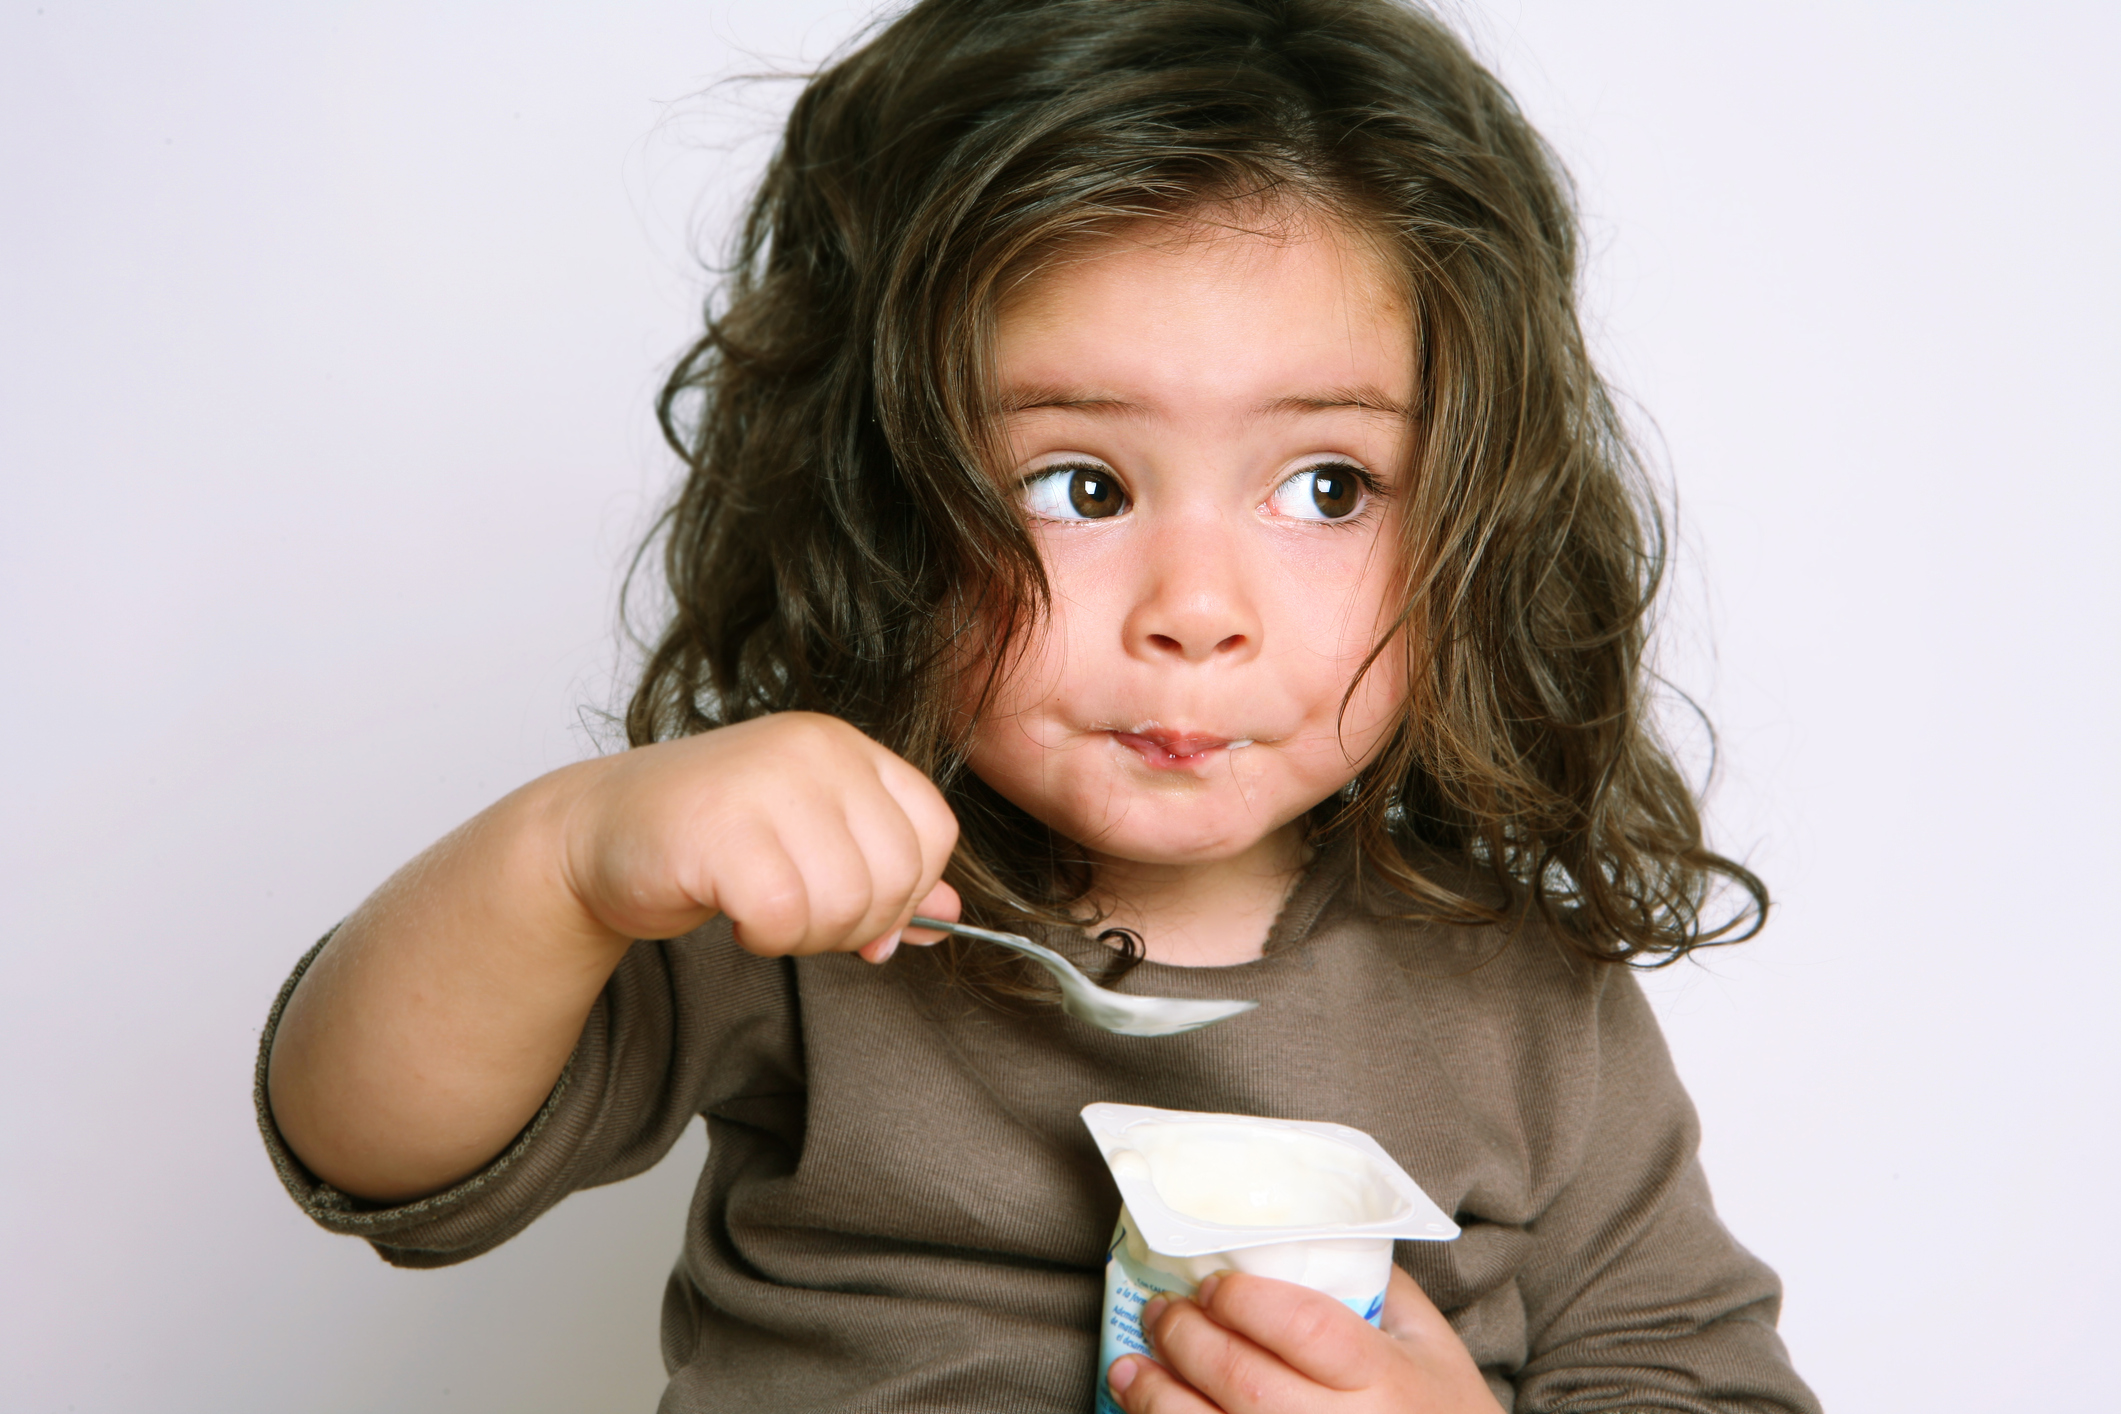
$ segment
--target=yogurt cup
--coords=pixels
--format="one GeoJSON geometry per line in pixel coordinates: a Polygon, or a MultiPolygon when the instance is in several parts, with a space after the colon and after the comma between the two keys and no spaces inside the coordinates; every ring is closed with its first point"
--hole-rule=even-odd
{"type": "Polygon", "coordinates": [[[1156,1294],[1192,1296],[1207,1275],[1235,1270],[1295,1282],[1334,1296],[1373,1324],[1380,1323],[1395,1240],[1452,1240],[1460,1230],[1370,1135],[1345,1125],[1098,1103],[1081,1111],[1124,1201],[1108,1252],[1095,1408],[1101,1414],[1120,1414],[1107,1383],[1109,1367],[1121,1354],[1152,1354],[1141,1324],[1141,1311],[1156,1294]]]}

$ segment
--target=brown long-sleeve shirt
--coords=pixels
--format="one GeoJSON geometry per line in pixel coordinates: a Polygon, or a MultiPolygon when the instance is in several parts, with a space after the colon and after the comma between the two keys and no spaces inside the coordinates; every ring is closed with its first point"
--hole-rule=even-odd
{"type": "MultiPolygon", "coordinates": [[[[667,1152],[695,1113],[707,1116],[711,1147],[662,1316],[668,1411],[1086,1411],[1091,1405],[1104,1257],[1120,1199],[1077,1114],[1092,1100],[1347,1123],[1373,1134],[1465,1230],[1455,1243],[1401,1243],[1397,1257],[1451,1320],[1507,1409],[1545,1411],[1816,1411],[1774,1331],[1780,1286],[1717,1220],[1696,1155],[1698,1126],[1645,1000],[1626,970],[1587,963],[1539,928],[1455,928],[1391,916],[1401,902],[1358,882],[1344,850],[1321,861],[1282,912],[1261,960],[1230,968],[1136,967],[1123,990],[1259,999],[1258,1011],[1175,1039],[1117,1038],[1049,1010],[1007,1016],[949,987],[928,950],[908,949],[879,969],[846,955],[766,960],[735,947],[725,925],[632,948],[595,1008],[561,1083],[524,1135],[482,1172],[433,1197],[382,1209],[343,1196],[310,1176],[280,1140],[264,1102],[264,1065],[292,977],[264,1034],[257,1093],[265,1139],[288,1190],[327,1229],[363,1236],[396,1265],[443,1266],[490,1250],[572,1191],[638,1174],[667,1152]]],[[[1087,965],[1102,960],[1100,945],[1082,936],[1049,939],[1087,965]]]]}

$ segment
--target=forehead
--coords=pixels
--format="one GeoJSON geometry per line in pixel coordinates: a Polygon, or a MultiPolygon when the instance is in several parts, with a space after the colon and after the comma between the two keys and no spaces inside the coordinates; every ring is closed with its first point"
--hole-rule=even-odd
{"type": "Polygon", "coordinates": [[[1400,413],[1413,403],[1414,330],[1398,281],[1373,244],[1333,221],[1244,222],[1194,218],[1141,223],[1069,252],[1014,291],[997,315],[997,373],[1007,411],[1067,406],[1172,413],[1234,413],[1314,403],[1400,413]]]}

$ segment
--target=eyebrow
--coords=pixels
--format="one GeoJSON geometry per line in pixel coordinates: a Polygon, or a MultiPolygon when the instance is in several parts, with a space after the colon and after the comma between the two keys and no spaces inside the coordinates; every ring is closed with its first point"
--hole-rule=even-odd
{"type": "Polygon", "coordinates": [[[1373,385],[1357,385],[1326,390],[1316,394],[1286,396],[1262,405],[1255,411],[1265,414],[1351,409],[1388,414],[1404,418],[1410,411],[1406,405],[1373,385]]]}
{"type": "MultiPolygon", "coordinates": [[[[1053,409],[1136,416],[1148,411],[1144,405],[1094,389],[1045,386],[1014,388],[1005,393],[999,405],[1004,416],[1053,409]]],[[[1264,416],[1351,409],[1406,418],[1409,408],[1373,385],[1356,385],[1280,397],[1261,403],[1252,410],[1254,416],[1264,416]]]]}
{"type": "Polygon", "coordinates": [[[1124,414],[1138,414],[1146,410],[1143,406],[1112,395],[1085,389],[1066,388],[1055,386],[1010,388],[1000,399],[1000,408],[1005,416],[1030,411],[1053,409],[1114,412],[1124,414]]]}

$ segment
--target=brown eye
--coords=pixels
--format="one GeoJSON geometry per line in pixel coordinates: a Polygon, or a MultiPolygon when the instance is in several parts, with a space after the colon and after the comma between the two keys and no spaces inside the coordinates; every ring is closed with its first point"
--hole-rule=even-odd
{"type": "Polygon", "coordinates": [[[1311,500],[1318,512],[1326,519],[1339,519],[1353,513],[1360,503],[1361,488],[1353,476],[1341,469],[1327,468],[1311,473],[1311,500]]]}
{"type": "Polygon", "coordinates": [[[1076,514],[1085,519],[1105,518],[1116,513],[1123,506],[1123,499],[1116,484],[1108,473],[1087,469],[1074,469],[1071,474],[1068,486],[1069,501],[1076,514]]]}
{"type": "Polygon", "coordinates": [[[1040,519],[1068,521],[1111,518],[1121,513],[1128,504],[1124,490],[1110,470],[1096,465],[1058,466],[1025,478],[1021,494],[1027,511],[1040,519]]]}
{"type": "Polygon", "coordinates": [[[1271,499],[1275,513],[1292,519],[1316,522],[1348,520],[1358,514],[1368,502],[1368,486],[1362,474],[1353,466],[1329,463],[1310,467],[1291,476],[1277,487],[1271,499]]]}

